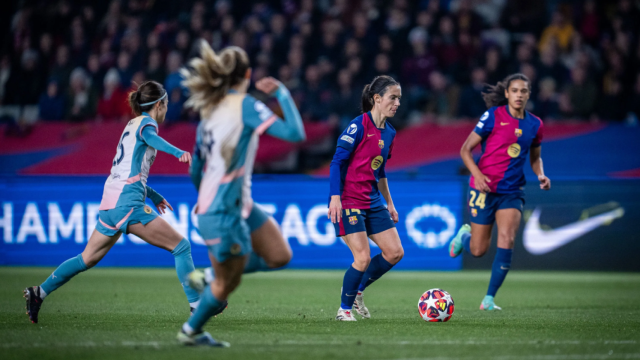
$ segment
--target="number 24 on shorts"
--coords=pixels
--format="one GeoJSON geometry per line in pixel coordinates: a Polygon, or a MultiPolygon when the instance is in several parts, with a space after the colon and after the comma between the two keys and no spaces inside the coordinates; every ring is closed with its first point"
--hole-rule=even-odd
{"type": "Polygon", "coordinates": [[[472,207],[477,206],[481,209],[484,209],[485,207],[486,194],[482,192],[476,192],[475,190],[471,190],[470,193],[471,197],[469,202],[469,206],[472,207]]]}

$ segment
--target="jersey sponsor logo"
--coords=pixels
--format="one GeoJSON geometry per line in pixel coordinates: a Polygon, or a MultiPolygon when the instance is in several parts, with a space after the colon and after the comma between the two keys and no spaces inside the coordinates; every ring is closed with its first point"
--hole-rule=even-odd
{"type": "Polygon", "coordinates": [[[616,219],[621,218],[624,214],[624,209],[616,204],[617,208],[601,214],[591,217],[551,230],[542,230],[539,220],[542,211],[538,208],[534,210],[526,224],[523,235],[523,244],[526,250],[533,255],[542,255],[550,252],[572,241],[577,239],[603,225],[608,225],[616,219]]]}
{"type": "Polygon", "coordinates": [[[508,151],[509,156],[513,158],[515,158],[519,156],[521,151],[521,146],[517,143],[513,143],[513,144],[509,146],[508,151]]]}
{"type": "Polygon", "coordinates": [[[487,111],[486,110],[480,118],[480,120],[481,122],[486,120],[489,116],[489,112],[487,111]]]}
{"type": "Polygon", "coordinates": [[[340,139],[347,142],[351,144],[353,144],[354,140],[355,139],[351,137],[346,135],[343,135],[340,139]]]}
{"type": "Polygon", "coordinates": [[[382,156],[377,156],[372,160],[371,165],[371,166],[373,170],[377,170],[382,164],[384,159],[383,158],[382,156]]]}
{"type": "Polygon", "coordinates": [[[523,133],[522,130],[523,129],[515,129],[515,136],[517,137],[521,137],[523,133]]]}
{"type": "Polygon", "coordinates": [[[347,132],[348,134],[352,134],[351,135],[356,133],[357,129],[357,125],[355,124],[351,124],[348,129],[347,132]]]}
{"type": "Polygon", "coordinates": [[[349,223],[352,225],[356,225],[358,221],[357,218],[357,216],[350,216],[349,219],[349,223]]]}
{"type": "Polygon", "coordinates": [[[477,125],[477,128],[482,129],[485,124],[481,122],[480,121],[477,125]]]}
{"type": "Polygon", "coordinates": [[[381,138],[378,143],[378,147],[381,149],[385,148],[384,147],[384,142],[381,138]]]}
{"type": "Polygon", "coordinates": [[[144,208],[144,212],[148,214],[151,214],[152,213],[152,209],[147,205],[145,205],[144,208]]]}
{"type": "Polygon", "coordinates": [[[509,125],[509,123],[506,123],[500,122],[500,125],[503,126],[509,125]]]}

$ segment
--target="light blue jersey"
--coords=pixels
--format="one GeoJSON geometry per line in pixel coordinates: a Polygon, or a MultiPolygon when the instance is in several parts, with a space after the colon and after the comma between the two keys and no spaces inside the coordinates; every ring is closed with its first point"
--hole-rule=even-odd
{"type": "Polygon", "coordinates": [[[259,136],[264,132],[287,141],[301,141],[305,139],[304,128],[298,111],[287,89],[281,86],[275,94],[284,112],[285,122],[273,113],[265,104],[249,95],[230,91],[208,116],[203,116],[197,131],[195,152],[191,170],[192,179],[199,191],[197,214],[242,214],[244,219],[248,217],[253,204],[251,197],[251,176],[258,145],[259,136]]]}

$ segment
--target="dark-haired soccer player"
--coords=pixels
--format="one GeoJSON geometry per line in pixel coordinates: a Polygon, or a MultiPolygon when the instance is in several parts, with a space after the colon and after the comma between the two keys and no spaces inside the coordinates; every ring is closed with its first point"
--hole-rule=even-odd
{"type": "Polygon", "coordinates": [[[525,184],[524,167],[528,155],[533,170],[538,177],[541,189],[550,190],[550,180],[545,176],[541,156],[541,143],[543,135],[543,123],[539,118],[525,110],[530,94],[531,81],[524,74],[512,74],[496,85],[491,86],[488,93],[483,93],[483,97],[489,110],[482,115],[476,127],[466,140],[461,150],[461,157],[472,175],[470,181],[469,204],[471,215],[471,226],[464,224],[450,245],[450,255],[455,258],[464,250],[476,257],[484,256],[490,245],[492,229],[495,221],[498,227],[498,246],[487,293],[480,306],[481,310],[501,310],[494,302],[494,297],[502,284],[510,268],[515,236],[519,227],[524,201],[523,188],[525,184]],[[472,150],[482,143],[482,154],[477,164],[473,161],[472,150]]]}
{"type": "Polygon", "coordinates": [[[345,274],[341,294],[341,304],[335,320],[346,321],[357,321],[350,311],[355,303],[356,310],[363,318],[370,318],[370,314],[364,303],[362,295],[364,289],[391,269],[403,256],[403,249],[395,224],[399,219],[391,197],[385,171],[386,160],[390,158],[396,131],[386,119],[394,116],[400,104],[401,90],[399,83],[389,76],[379,76],[365,86],[362,95],[362,108],[363,114],[354,119],[339,137],[336,151],[330,169],[330,202],[328,216],[334,224],[337,236],[341,236],[354,255],[354,262],[345,274]],[[369,237],[381,248],[382,253],[370,258],[369,237]],[[386,208],[381,199],[381,193],[387,204],[386,208]]]}

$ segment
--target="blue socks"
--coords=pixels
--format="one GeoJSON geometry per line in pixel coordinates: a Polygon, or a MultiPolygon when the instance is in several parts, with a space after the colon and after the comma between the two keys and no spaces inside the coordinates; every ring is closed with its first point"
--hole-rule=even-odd
{"type": "Polygon", "coordinates": [[[362,280],[364,273],[350,266],[350,268],[346,272],[344,276],[343,283],[341,298],[341,309],[352,309],[354,301],[358,291],[358,287],[362,280]]]}
{"type": "Polygon", "coordinates": [[[362,280],[358,288],[358,292],[364,291],[366,287],[367,287],[382,276],[391,269],[394,265],[388,262],[382,255],[383,254],[379,254],[373,257],[367,269],[362,278],[362,280]]]}
{"type": "Polygon", "coordinates": [[[40,286],[42,291],[45,293],[42,298],[49,294],[63,285],[76,275],[88,269],[80,253],[78,256],[67,260],[60,265],[40,286]]]}
{"type": "Polygon", "coordinates": [[[471,234],[469,231],[468,233],[466,233],[462,234],[461,239],[464,250],[468,253],[471,254],[470,246],[471,234]]]}
{"type": "Polygon", "coordinates": [[[497,248],[497,252],[493,264],[492,269],[492,273],[487,293],[488,296],[494,297],[502,284],[510,268],[511,264],[513,250],[509,249],[497,248]]]}
{"type": "Polygon", "coordinates": [[[251,251],[244,269],[243,273],[248,274],[246,273],[251,273],[259,271],[265,271],[270,270],[266,263],[264,259],[259,256],[253,251],[251,251]]]}
{"type": "Polygon", "coordinates": [[[174,255],[176,271],[180,282],[186,295],[188,300],[192,307],[197,307],[197,303],[200,297],[197,291],[188,287],[188,275],[195,270],[193,260],[191,254],[191,246],[189,241],[183,238],[179,244],[170,252],[174,255]]]}
{"type": "Polygon", "coordinates": [[[193,314],[185,324],[183,327],[186,333],[191,334],[201,332],[204,325],[210,318],[222,312],[227,305],[227,301],[220,301],[212,294],[210,286],[208,284],[202,292],[200,303],[193,314]]]}

